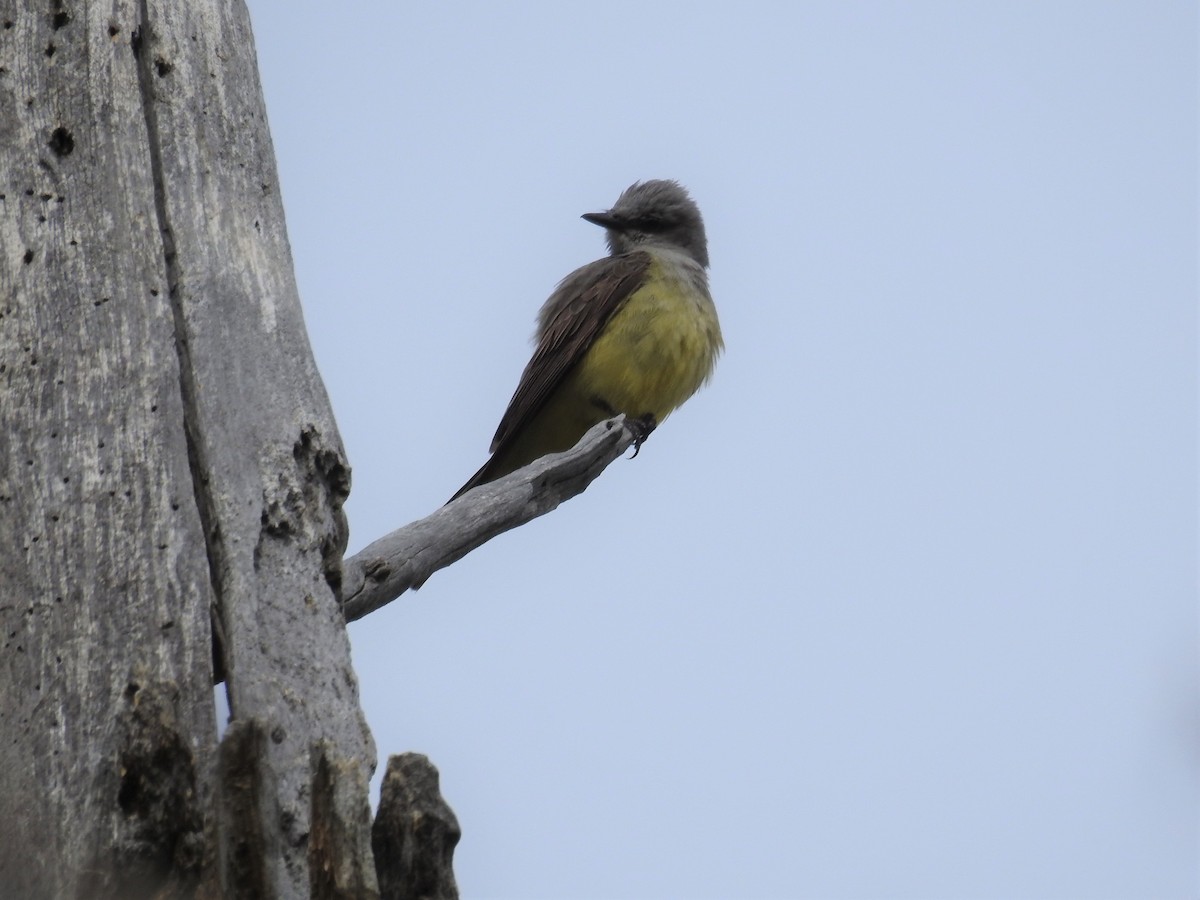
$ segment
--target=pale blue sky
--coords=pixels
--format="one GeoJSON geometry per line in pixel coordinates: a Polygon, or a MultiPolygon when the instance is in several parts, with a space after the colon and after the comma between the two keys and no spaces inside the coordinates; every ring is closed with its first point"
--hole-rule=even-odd
{"type": "Polygon", "coordinates": [[[715,296],[729,346],[712,384],[654,434],[636,461],[618,461],[580,499],[480,550],[350,630],[366,713],[382,756],[409,749],[430,754],[465,831],[455,861],[464,898],[1180,898],[1199,895],[1200,671],[1197,652],[1197,4],[1181,2],[382,3],[250,1],[299,283],[312,339],[354,470],[351,550],[438,507],[478,466],[527,357],[535,312],[561,276],[604,252],[602,233],[577,216],[607,206],[634,179],[676,177],[690,188],[707,218],[715,296]]]}

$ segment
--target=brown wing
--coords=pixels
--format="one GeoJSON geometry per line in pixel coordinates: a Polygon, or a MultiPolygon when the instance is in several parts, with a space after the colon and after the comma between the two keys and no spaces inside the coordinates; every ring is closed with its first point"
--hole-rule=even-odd
{"type": "Polygon", "coordinates": [[[535,416],[568,372],[578,363],[612,316],[643,281],[652,259],[647,252],[638,251],[596,261],[580,268],[564,279],[544,305],[539,315],[538,343],[503,416],[491,445],[491,454],[497,454],[535,416]]]}

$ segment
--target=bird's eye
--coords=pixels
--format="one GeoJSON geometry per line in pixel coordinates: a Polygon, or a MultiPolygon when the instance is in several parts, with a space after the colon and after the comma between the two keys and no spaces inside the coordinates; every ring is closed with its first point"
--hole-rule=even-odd
{"type": "Polygon", "coordinates": [[[641,216],[637,219],[637,225],[640,230],[652,233],[664,231],[668,227],[669,223],[665,220],[661,214],[655,212],[646,214],[641,216]]]}

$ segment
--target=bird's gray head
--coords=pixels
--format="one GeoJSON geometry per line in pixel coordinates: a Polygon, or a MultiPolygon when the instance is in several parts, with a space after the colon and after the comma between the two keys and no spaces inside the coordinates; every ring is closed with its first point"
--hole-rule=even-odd
{"type": "Polygon", "coordinates": [[[633,184],[622,193],[613,207],[608,212],[583,214],[583,219],[606,228],[608,246],[613,256],[650,246],[668,247],[684,251],[706,269],[709,263],[705,230],[698,207],[683,187],[673,180],[651,180],[633,184]]]}

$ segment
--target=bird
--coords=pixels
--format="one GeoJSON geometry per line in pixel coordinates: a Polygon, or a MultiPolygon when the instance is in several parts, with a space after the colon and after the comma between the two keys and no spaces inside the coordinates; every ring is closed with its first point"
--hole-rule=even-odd
{"type": "Polygon", "coordinates": [[[593,425],[622,413],[635,434],[635,456],[646,436],[708,381],[724,345],[717,312],[708,287],[709,258],[705,228],[698,206],[679,182],[656,178],[631,184],[608,211],[582,214],[583,220],[604,228],[609,255],[578,268],[564,278],[539,310],[533,353],[495,432],[487,461],[450,500],[454,501],[472,488],[497,480],[547,454],[571,449],[593,425]]]}

